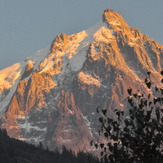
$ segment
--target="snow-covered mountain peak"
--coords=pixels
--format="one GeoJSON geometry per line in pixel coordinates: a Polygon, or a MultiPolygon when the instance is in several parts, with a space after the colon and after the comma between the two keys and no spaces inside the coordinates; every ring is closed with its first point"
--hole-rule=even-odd
{"type": "Polygon", "coordinates": [[[163,66],[163,46],[143,34],[138,30],[134,28],[130,28],[120,15],[114,11],[110,10],[105,10],[103,14],[103,20],[86,30],[70,35],[63,33],[55,37],[50,47],[38,51],[32,56],[27,58],[23,61],[5,69],[0,71],[0,116],[1,118],[0,125],[7,129],[9,135],[13,137],[33,143],[37,143],[41,142],[52,150],[56,147],[60,147],[64,144],[67,148],[71,148],[75,151],[83,150],[85,151],[89,148],[90,140],[97,138],[98,116],[96,113],[96,108],[103,103],[103,109],[107,109],[110,115],[113,109],[128,109],[126,102],[127,90],[130,86],[135,90],[141,90],[148,93],[148,90],[143,82],[147,71],[152,71],[151,79],[155,84],[161,77],[159,73],[163,66]]]}

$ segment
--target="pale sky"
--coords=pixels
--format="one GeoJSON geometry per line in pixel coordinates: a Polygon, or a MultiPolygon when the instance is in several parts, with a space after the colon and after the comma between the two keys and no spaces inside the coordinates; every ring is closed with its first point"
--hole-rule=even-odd
{"type": "Polygon", "coordinates": [[[130,26],[140,29],[142,33],[146,33],[149,37],[154,39],[158,42],[163,45],[163,0],[0,0],[0,69],[7,67],[15,63],[23,60],[27,57],[33,55],[37,50],[48,47],[51,43],[54,37],[60,33],[64,33],[71,34],[76,33],[88,28],[101,20],[103,11],[107,8],[112,9],[120,13],[130,26]]]}

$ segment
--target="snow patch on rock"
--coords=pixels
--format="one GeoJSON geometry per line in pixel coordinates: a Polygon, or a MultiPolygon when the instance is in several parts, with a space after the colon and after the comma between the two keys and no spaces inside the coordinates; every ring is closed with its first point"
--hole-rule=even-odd
{"type": "Polygon", "coordinates": [[[87,117],[82,114],[81,114],[83,118],[86,123],[86,125],[87,125],[90,132],[91,136],[93,136],[92,131],[91,124],[89,120],[88,121],[87,117]]]}
{"type": "Polygon", "coordinates": [[[65,52],[66,53],[68,54],[68,58],[72,58],[73,56],[73,55],[77,54],[80,49],[81,44],[82,46],[82,41],[89,35],[85,32],[87,31],[82,31],[82,32],[74,34],[69,36],[70,42],[65,52]]]}
{"type": "Polygon", "coordinates": [[[1,94],[3,90],[6,89],[6,90],[10,88],[11,86],[12,88],[12,86],[19,77],[20,75],[21,69],[20,71],[21,64],[19,63],[17,63],[13,65],[0,71],[0,92],[1,94]]]}
{"type": "Polygon", "coordinates": [[[37,126],[35,126],[30,123],[26,120],[25,123],[21,124],[20,122],[19,127],[19,128],[23,129],[27,132],[25,133],[31,132],[32,129],[38,131],[43,131],[41,132],[46,131],[47,131],[47,130],[46,126],[45,128],[40,128],[37,126]]]}
{"type": "Polygon", "coordinates": [[[104,27],[102,27],[98,30],[97,31],[97,32],[93,34],[93,35],[95,39],[96,40],[100,42],[108,42],[108,40],[113,38],[114,37],[113,34],[112,30],[110,30],[107,28],[103,26],[104,27]]]}

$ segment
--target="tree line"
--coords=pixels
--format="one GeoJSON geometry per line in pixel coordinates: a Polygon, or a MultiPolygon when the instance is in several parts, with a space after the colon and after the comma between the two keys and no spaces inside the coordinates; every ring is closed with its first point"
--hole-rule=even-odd
{"type": "Polygon", "coordinates": [[[0,163],[99,163],[98,159],[89,154],[81,152],[79,152],[76,156],[71,150],[67,150],[64,146],[62,153],[58,152],[58,150],[54,151],[55,152],[47,150],[49,149],[44,149],[41,144],[41,143],[37,146],[12,138],[9,137],[5,129],[0,129],[0,163]]]}

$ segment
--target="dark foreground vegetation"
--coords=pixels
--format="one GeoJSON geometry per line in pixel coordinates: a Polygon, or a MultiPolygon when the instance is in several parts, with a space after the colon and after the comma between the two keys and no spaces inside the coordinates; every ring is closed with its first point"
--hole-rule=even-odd
{"type": "Polygon", "coordinates": [[[31,144],[25,143],[25,142],[14,139],[7,136],[6,130],[2,129],[0,129],[0,163],[98,163],[97,159],[96,159],[92,156],[88,154],[80,152],[77,156],[74,155],[72,151],[70,151],[65,148],[63,150],[62,154],[56,151],[57,152],[52,152],[48,150],[43,149],[41,145],[40,145],[37,147],[31,144]]]}
{"type": "MultiPolygon", "coordinates": [[[[97,149],[101,150],[101,160],[107,163],[162,163],[163,161],[163,78],[158,86],[153,85],[150,77],[152,73],[148,72],[147,75],[148,75],[144,82],[149,90],[150,93],[145,95],[139,91],[135,92],[130,87],[128,90],[128,101],[130,108],[128,112],[124,112],[123,110],[114,110],[115,115],[113,120],[104,108],[104,110],[97,109],[98,113],[102,116],[98,119],[101,125],[101,129],[99,132],[99,134],[104,136],[107,143],[101,143],[91,142],[97,149]]],[[[163,77],[163,70],[161,74],[163,77]]]]}

